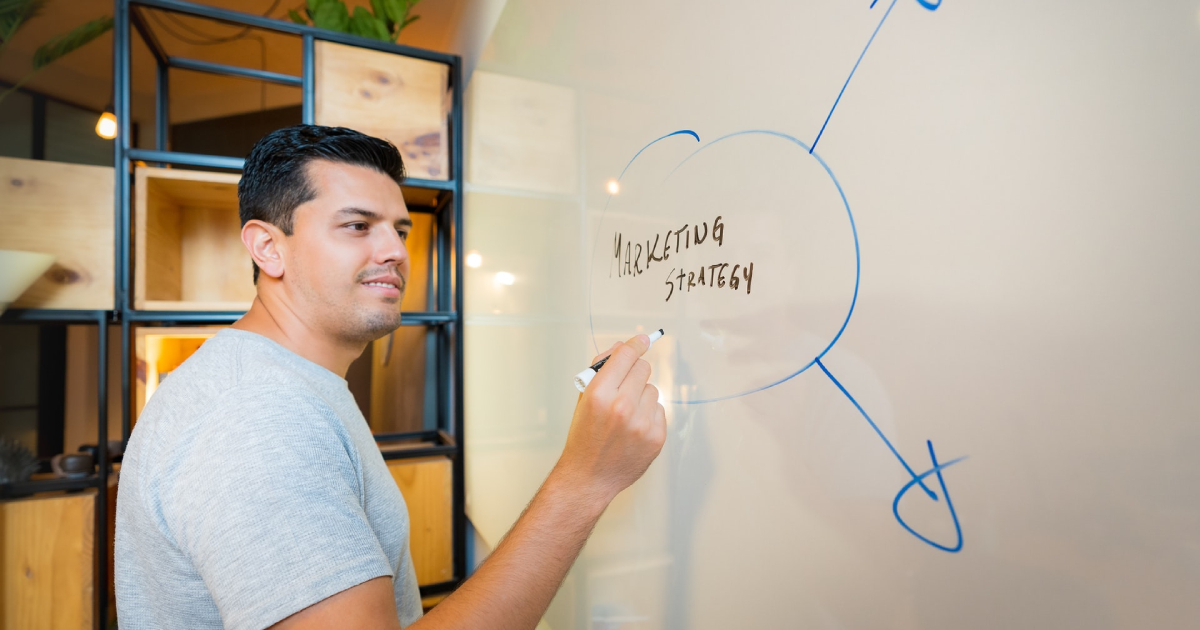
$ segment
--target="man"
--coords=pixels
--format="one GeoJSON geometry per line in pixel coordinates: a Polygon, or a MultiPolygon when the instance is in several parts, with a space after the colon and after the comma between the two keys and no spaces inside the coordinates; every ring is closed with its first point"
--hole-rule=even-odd
{"type": "Polygon", "coordinates": [[[115,562],[117,606],[121,630],[228,628],[234,630],[336,628],[534,628],[608,502],[644,473],[665,442],[665,419],[643,355],[649,340],[640,335],[609,350],[613,356],[579,399],[562,457],[513,529],[476,573],[423,619],[410,553],[407,510],[343,377],[349,366],[371,342],[397,328],[410,265],[404,241],[412,225],[399,185],[405,175],[399,153],[391,144],[347,129],[302,125],[276,131],[262,139],[249,155],[238,191],[244,244],[253,258],[257,297],[246,316],[208,341],[163,383],[145,407],[126,450],[118,496],[115,562]]]}

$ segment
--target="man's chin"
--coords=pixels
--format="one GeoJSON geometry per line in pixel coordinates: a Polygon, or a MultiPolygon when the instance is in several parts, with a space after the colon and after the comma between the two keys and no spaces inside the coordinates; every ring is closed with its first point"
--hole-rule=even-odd
{"type": "MultiPolygon", "coordinates": [[[[397,310],[392,312],[378,312],[368,313],[366,317],[359,318],[352,330],[346,330],[347,336],[361,342],[370,342],[388,335],[401,325],[401,313],[397,310]]],[[[347,318],[346,322],[350,323],[353,319],[347,318]]]]}

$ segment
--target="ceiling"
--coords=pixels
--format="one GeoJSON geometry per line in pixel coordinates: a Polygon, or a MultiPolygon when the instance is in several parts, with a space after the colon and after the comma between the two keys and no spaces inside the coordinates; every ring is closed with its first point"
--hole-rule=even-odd
{"type": "MultiPolygon", "coordinates": [[[[301,66],[300,38],[261,30],[246,30],[218,22],[142,9],[149,25],[168,54],[297,75],[301,66]]],[[[300,104],[299,88],[173,69],[170,76],[171,122],[177,123],[300,104]]],[[[112,32],[50,65],[25,84],[27,88],[98,111],[111,101],[112,73],[112,32]]],[[[34,50],[44,42],[84,22],[113,12],[113,0],[50,0],[43,12],[26,24],[0,56],[0,78],[12,83],[29,71],[34,50]]],[[[413,12],[421,18],[404,30],[399,43],[442,52],[454,52],[464,8],[471,0],[423,0],[413,12]]],[[[135,34],[133,48],[133,119],[144,123],[153,121],[154,61],[146,45],[135,34]]],[[[303,6],[305,0],[200,0],[202,4],[285,19],[288,9],[303,6]]],[[[355,6],[369,7],[369,0],[344,0],[352,12],[355,6]]]]}

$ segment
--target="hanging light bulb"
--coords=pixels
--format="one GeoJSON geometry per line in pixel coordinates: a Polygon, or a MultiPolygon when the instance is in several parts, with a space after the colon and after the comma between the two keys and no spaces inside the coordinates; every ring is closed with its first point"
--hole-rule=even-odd
{"type": "Polygon", "coordinates": [[[111,110],[112,108],[110,105],[102,114],[98,120],[95,129],[97,135],[105,139],[113,139],[117,136],[118,126],[117,119],[111,110]]]}

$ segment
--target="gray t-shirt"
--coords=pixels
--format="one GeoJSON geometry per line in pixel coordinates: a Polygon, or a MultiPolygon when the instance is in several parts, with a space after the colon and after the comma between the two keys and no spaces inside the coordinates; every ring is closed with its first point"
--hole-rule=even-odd
{"type": "Polygon", "coordinates": [[[406,627],[421,616],[421,605],[409,547],[409,521],[405,504],[345,380],[258,334],[227,328],[213,337],[167,378],[149,400],[132,433],[123,462],[118,489],[115,553],[117,611],[121,630],[210,629],[261,630],[342,590],[381,576],[392,576],[399,620],[406,627]]]}

